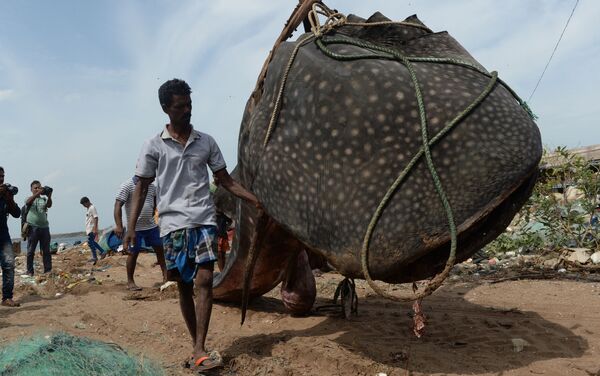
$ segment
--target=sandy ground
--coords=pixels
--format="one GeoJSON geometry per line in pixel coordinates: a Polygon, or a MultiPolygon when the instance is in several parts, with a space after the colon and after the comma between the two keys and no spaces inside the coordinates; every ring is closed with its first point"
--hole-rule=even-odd
{"type": "MultiPolygon", "coordinates": [[[[479,281],[454,278],[422,303],[428,322],[424,337],[416,338],[412,332],[411,304],[391,302],[378,297],[361,281],[356,281],[359,298],[358,316],[346,320],[333,313],[316,312],[306,317],[292,317],[286,313],[280,300],[278,288],[267,296],[252,301],[245,325],[240,327],[240,310],[235,306],[217,303],[213,307],[208,346],[221,352],[226,364],[224,368],[211,374],[236,375],[395,375],[600,375],[600,316],[597,312],[600,284],[594,282],[557,280],[479,281]],[[527,343],[521,351],[513,345],[513,340],[527,343]]],[[[17,274],[16,297],[23,305],[15,309],[0,307],[0,345],[23,336],[58,331],[117,343],[133,354],[150,357],[161,363],[169,375],[189,375],[180,364],[190,354],[191,343],[179,310],[176,290],[159,291],[160,269],[152,265],[156,259],[150,254],[141,254],[135,278],[144,291],[132,293],[125,290],[125,257],[117,255],[106,258],[93,267],[84,262],[90,256],[76,249],[54,256],[54,274],[46,278],[40,276],[34,284],[17,274]]],[[[342,276],[330,272],[317,277],[318,295],[316,306],[328,304],[342,276]]],[[[409,286],[389,286],[394,293],[409,293],[409,286]]],[[[19,256],[17,269],[23,271],[23,256],[19,256]]]]}

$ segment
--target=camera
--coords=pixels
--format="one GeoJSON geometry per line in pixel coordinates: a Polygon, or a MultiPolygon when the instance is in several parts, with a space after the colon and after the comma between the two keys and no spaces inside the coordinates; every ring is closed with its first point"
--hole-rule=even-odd
{"type": "Polygon", "coordinates": [[[44,186],[42,189],[42,194],[47,196],[48,195],[52,193],[53,190],[54,189],[48,186],[44,186]]]}
{"type": "Polygon", "coordinates": [[[5,186],[8,192],[10,192],[13,196],[17,194],[18,192],[18,188],[9,184],[5,184],[5,186]]]}

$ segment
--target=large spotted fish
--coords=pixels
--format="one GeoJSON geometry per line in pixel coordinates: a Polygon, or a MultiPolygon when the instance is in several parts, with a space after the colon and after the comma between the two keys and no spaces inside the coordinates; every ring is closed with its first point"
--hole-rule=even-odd
{"type": "MultiPolygon", "coordinates": [[[[299,41],[282,43],[274,52],[264,79],[248,101],[240,130],[237,178],[256,193],[267,211],[258,230],[255,209],[218,193],[217,205],[236,220],[236,240],[225,270],[215,280],[215,297],[227,300],[238,300],[242,294],[242,275],[253,238],[258,247],[250,290],[250,296],[262,295],[284,280],[284,300],[292,310],[302,311],[310,308],[314,299],[314,283],[303,252],[322,256],[344,276],[352,278],[365,277],[360,257],[366,230],[385,193],[411,160],[423,148],[422,119],[414,78],[418,80],[428,133],[432,139],[449,123],[476,103],[451,129],[431,145],[431,157],[451,208],[457,231],[456,261],[464,260],[500,234],[529,196],[537,175],[537,167],[542,151],[540,133],[529,113],[504,83],[497,81],[456,41],[446,32],[431,32],[413,15],[403,24],[356,26],[362,23],[388,22],[387,18],[377,13],[367,20],[350,15],[346,25],[328,31],[320,41],[348,40],[354,43],[329,43],[324,51],[307,33],[297,39],[309,41],[295,50],[299,41]],[[412,59],[413,78],[407,65],[383,52],[391,50],[412,59]],[[380,53],[381,58],[346,59],[342,57],[380,53]],[[280,98],[280,111],[274,106],[280,98]]],[[[450,250],[450,233],[447,215],[432,181],[431,171],[421,157],[387,203],[373,230],[368,253],[368,268],[373,279],[394,283],[413,281],[433,276],[443,269],[450,250]]]]}

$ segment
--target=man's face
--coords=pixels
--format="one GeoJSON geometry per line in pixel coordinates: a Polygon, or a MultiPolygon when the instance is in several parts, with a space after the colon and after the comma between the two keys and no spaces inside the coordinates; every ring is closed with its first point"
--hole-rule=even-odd
{"type": "Polygon", "coordinates": [[[42,190],[41,184],[40,183],[36,183],[31,186],[31,191],[33,194],[37,194],[38,192],[42,190]]]}
{"type": "Polygon", "coordinates": [[[163,110],[169,117],[171,125],[181,126],[185,126],[189,125],[191,120],[192,102],[190,95],[172,95],[172,102],[170,106],[163,106],[163,110]]]}

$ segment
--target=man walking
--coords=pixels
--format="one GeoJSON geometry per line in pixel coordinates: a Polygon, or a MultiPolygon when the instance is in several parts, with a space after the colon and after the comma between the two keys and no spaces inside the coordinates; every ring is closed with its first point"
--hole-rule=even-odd
{"type": "Polygon", "coordinates": [[[233,194],[252,203],[261,208],[256,196],[232,179],[227,171],[225,162],[218,146],[212,137],[195,129],[190,123],[192,106],[190,86],[182,80],[174,79],[164,83],[159,89],[159,98],[162,109],[169,117],[169,122],[160,134],[146,141],[139,156],[135,174],[140,180],[134,191],[132,210],[123,247],[135,242],[135,229],[138,216],[141,211],[151,182],[156,178],[159,224],[164,247],[168,278],[178,282],[180,308],[194,345],[192,355],[187,364],[197,372],[221,366],[223,361],[217,352],[206,353],[205,343],[212,307],[212,284],[214,263],[217,257],[215,209],[209,190],[208,165],[221,186],[233,194]]]}
{"type": "MultiPolygon", "coordinates": [[[[138,291],[142,289],[134,283],[134,274],[138,256],[141,248],[141,242],[144,241],[145,245],[153,248],[156,254],[157,260],[161,268],[163,277],[163,282],[166,282],[166,270],[163,247],[158,226],[154,221],[154,212],[156,204],[156,187],[153,183],[148,186],[148,192],[135,228],[136,241],[134,246],[127,249],[129,253],[126,264],[127,276],[127,288],[131,291],[138,291]]],[[[114,208],[114,217],[116,226],[115,233],[122,240],[124,233],[124,229],[122,219],[122,207],[125,206],[128,222],[130,221],[131,213],[131,207],[135,185],[139,182],[139,178],[135,176],[128,179],[122,184],[116,197],[114,208]]]]}
{"type": "Polygon", "coordinates": [[[30,185],[32,195],[25,201],[27,213],[26,220],[28,226],[27,263],[27,275],[34,276],[34,260],[36,248],[39,242],[42,257],[44,273],[49,273],[52,268],[52,260],[50,250],[50,244],[51,238],[47,216],[47,210],[52,207],[52,191],[43,189],[41,184],[38,180],[34,180],[30,185]]]}
{"type": "Polygon", "coordinates": [[[2,272],[2,306],[13,307],[17,307],[21,305],[13,300],[14,278],[14,272],[15,266],[14,253],[10,236],[7,224],[8,215],[10,214],[15,218],[19,218],[21,211],[17,204],[15,203],[13,195],[14,190],[9,189],[4,183],[5,172],[3,167],[0,167],[0,265],[2,272]]]}
{"type": "Polygon", "coordinates": [[[97,212],[95,208],[90,201],[88,197],[82,197],[80,200],[80,204],[86,208],[86,218],[85,223],[86,233],[88,237],[88,245],[92,253],[92,258],[87,261],[94,264],[97,262],[98,258],[96,251],[98,251],[103,258],[104,254],[104,251],[95,240],[98,238],[98,216],[97,212]]]}

